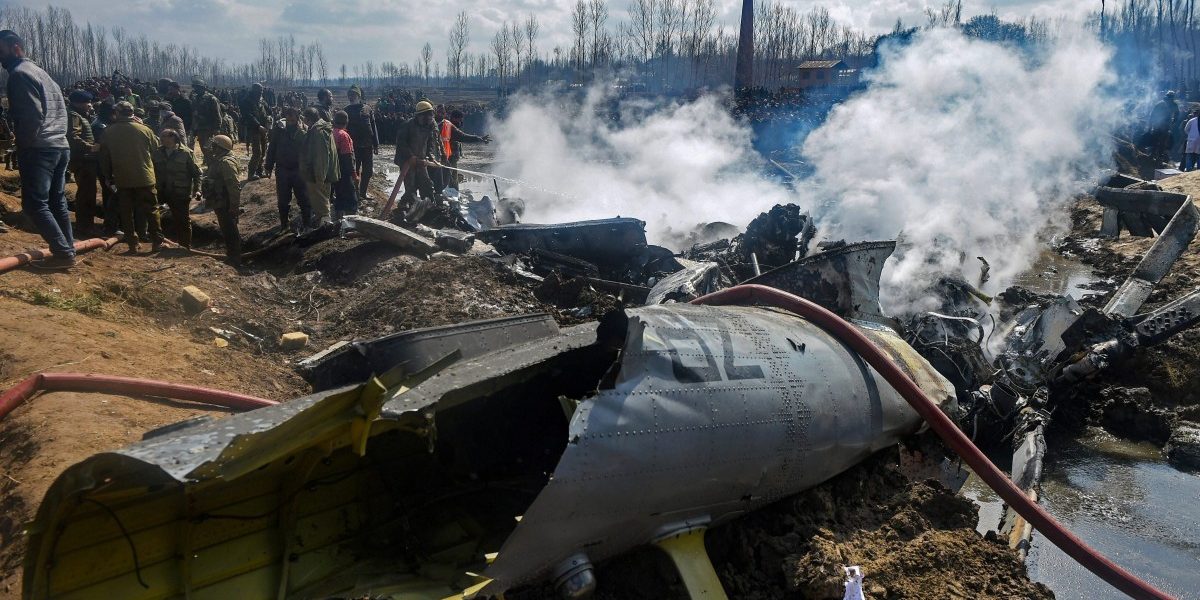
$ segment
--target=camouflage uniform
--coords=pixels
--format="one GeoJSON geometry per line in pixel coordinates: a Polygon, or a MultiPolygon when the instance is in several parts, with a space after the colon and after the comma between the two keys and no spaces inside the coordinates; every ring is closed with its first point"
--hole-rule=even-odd
{"type": "Polygon", "coordinates": [[[202,186],[203,193],[207,206],[213,209],[223,236],[226,249],[226,254],[230,262],[236,265],[241,263],[241,243],[238,222],[240,206],[239,167],[237,161],[228,153],[218,156],[214,155],[204,175],[202,186]]]}
{"type": "Polygon", "coordinates": [[[199,94],[193,105],[194,115],[192,120],[195,126],[195,135],[200,144],[202,154],[206,165],[210,163],[211,153],[210,145],[212,137],[222,132],[224,117],[223,110],[218,98],[206,90],[199,94]]]}
{"type": "Polygon", "coordinates": [[[99,177],[98,146],[94,137],[90,121],[73,107],[69,113],[68,141],[71,151],[71,155],[68,167],[74,175],[77,186],[75,198],[75,223],[76,235],[80,235],[95,228],[95,219],[97,211],[97,197],[99,177]]]}
{"type": "Polygon", "coordinates": [[[194,159],[194,154],[191,149],[181,146],[169,151],[165,146],[161,146],[153,153],[153,158],[159,199],[170,207],[173,232],[175,240],[184,247],[191,248],[190,199],[198,192],[202,174],[194,159]]]}
{"type": "Polygon", "coordinates": [[[267,143],[267,136],[270,125],[270,118],[266,102],[260,95],[257,99],[252,96],[247,98],[246,105],[243,109],[243,123],[246,133],[246,141],[251,147],[251,157],[248,167],[249,177],[255,177],[261,175],[263,161],[267,143]]]}

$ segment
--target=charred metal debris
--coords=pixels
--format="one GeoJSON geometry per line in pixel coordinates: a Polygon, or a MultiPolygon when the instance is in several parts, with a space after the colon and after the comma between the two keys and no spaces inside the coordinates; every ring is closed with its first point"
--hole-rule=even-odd
{"type": "MultiPolygon", "coordinates": [[[[890,316],[879,302],[880,274],[897,245],[891,240],[811,246],[815,225],[796,205],[775,206],[731,239],[704,240],[681,254],[647,243],[643,222],[626,217],[546,226],[517,223],[518,211],[462,196],[440,227],[414,231],[365,217],[347,218],[346,227],[421,254],[448,251],[480,254],[539,284],[541,296],[570,304],[586,293],[615,296],[589,323],[562,328],[549,315],[537,314],[398,333],[376,339],[339,342],[298,365],[315,390],[310,396],[217,421],[198,419],[149,434],[143,442],[72,465],[52,486],[31,527],[24,576],[24,597],[488,598],[532,583],[551,582],[565,598],[585,598],[596,586],[594,564],[640,545],[655,544],[672,557],[693,598],[725,597],[702,546],[705,529],[823,482],[876,452],[922,431],[922,419],[862,358],[821,328],[791,312],[763,306],[697,306],[686,302],[736,283],[756,283],[799,295],[832,311],[870,338],[981,446],[1012,456],[1012,479],[1035,497],[1057,391],[1116,365],[1138,347],[1159,343],[1200,321],[1200,292],[1145,313],[1137,311],[1197,230],[1192,202],[1161,196],[1176,208],[1168,221],[1141,219],[1161,235],[1146,257],[1104,309],[1085,308],[1069,296],[1039,296],[1014,287],[993,300],[961,281],[943,280],[930,293],[942,303],[937,311],[890,316]]],[[[1017,515],[1008,515],[1003,526],[1011,547],[1026,548],[1032,531],[1017,515]]],[[[957,472],[952,462],[931,454],[934,471],[957,472]]],[[[1139,224],[1122,213],[1114,218],[1137,235],[1139,224]]]]}

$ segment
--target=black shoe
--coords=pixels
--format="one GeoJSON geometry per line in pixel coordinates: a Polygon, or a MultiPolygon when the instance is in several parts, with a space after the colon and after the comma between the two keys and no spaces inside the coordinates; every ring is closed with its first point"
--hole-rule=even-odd
{"type": "Polygon", "coordinates": [[[55,255],[38,261],[35,261],[30,263],[34,268],[46,270],[68,270],[76,265],[76,260],[74,256],[59,256],[55,255]]]}

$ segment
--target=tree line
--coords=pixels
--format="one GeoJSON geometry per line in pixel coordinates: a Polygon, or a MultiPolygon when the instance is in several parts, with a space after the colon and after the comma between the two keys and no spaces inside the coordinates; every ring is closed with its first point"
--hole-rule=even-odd
{"type": "MultiPolygon", "coordinates": [[[[41,9],[0,5],[0,25],[21,32],[29,53],[56,78],[67,83],[116,71],[147,81],[166,76],[184,82],[197,75],[219,86],[243,85],[256,80],[280,87],[360,83],[368,87],[449,86],[510,88],[547,82],[586,83],[600,77],[614,78],[653,91],[684,90],[732,84],[737,45],[737,28],[719,22],[717,0],[626,0],[615,18],[609,0],[575,0],[570,9],[571,40],[568,46],[540,47],[541,25],[534,13],[502,24],[491,36],[472,47],[471,17],[464,11],[454,16],[443,44],[427,42],[415,50],[411,62],[391,57],[377,57],[352,65],[330,65],[321,40],[300,43],[291,35],[259,39],[258,56],[241,63],[210,57],[185,44],[161,42],[118,26],[108,29],[76,21],[69,10],[52,6],[41,9]]],[[[826,7],[816,6],[803,11],[781,0],[757,3],[755,14],[755,85],[767,88],[787,87],[795,81],[796,68],[806,60],[842,59],[852,68],[869,66],[882,41],[910,35],[923,27],[957,27],[974,37],[1024,45],[1042,42],[1051,35],[1051,22],[1032,18],[1015,22],[1001,20],[991,13],[964,20],[961,0],[948,0],[944,5],[926,10],[925,22],[909,27],[898,21],[893,31],[876,36],[837,21],[826,7]]],[[[1116,48],[1119,71],[1153,77],[1183,88],[1197,89],[1200,67],[1196,55],[1200,40],[1194,0],[1102,0],[1085,24],[1116,48]]]]}

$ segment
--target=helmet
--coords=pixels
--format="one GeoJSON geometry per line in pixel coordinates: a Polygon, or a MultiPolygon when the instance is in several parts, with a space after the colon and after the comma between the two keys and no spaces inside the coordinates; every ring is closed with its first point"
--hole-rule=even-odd
{"type": "Polygon", "coordinates": [[[191,81],[191,86],[198,88],[206,88],[207,84],[204,80],[198,77],[194,77],[191,81]]]}
{"type": "Polygon", "coordinates": [[[225,135],[217,135],[212,138],[212,143],[214,146],[222,148],[227,151],[232,151],[234,146],[232,139],[225,135]]]}
{"type": "Polygon", "coordinates": [[[263,84],[258,82],[256,82],[252,84],[251,88],[254,90],[258,91],[262,91],[264,88],[263,84]]]}
{"type": "Polygon", "coordinates": [[[429,101],[423,100],[416,103],[415,108],[415,114],[421,114],[427,112],[434,112],[434,107],[429,101]]]}

